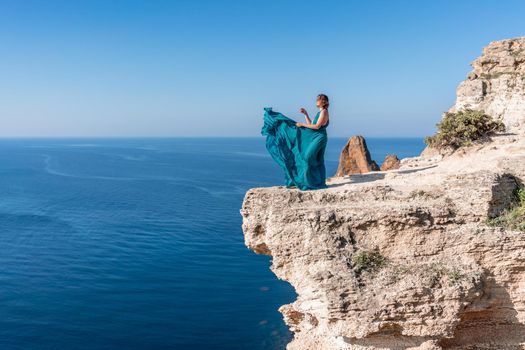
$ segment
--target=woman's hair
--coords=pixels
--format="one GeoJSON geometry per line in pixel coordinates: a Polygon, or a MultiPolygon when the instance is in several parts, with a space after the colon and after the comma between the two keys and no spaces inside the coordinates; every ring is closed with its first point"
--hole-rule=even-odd
{"type": "Polygon", "coordinates": [[[328,108],[329,106],[329,97],[324,94],[320,94],[317,96],[317,100],[320,100],[322,104],[322,108],[328,108]]]}

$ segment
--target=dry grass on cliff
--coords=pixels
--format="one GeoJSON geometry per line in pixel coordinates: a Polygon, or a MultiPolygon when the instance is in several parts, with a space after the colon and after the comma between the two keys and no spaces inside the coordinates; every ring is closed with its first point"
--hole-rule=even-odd
{"type": "Polygon", "coordinates": [[[425,139],[426,144],[437,149],[449,148],[456,149],[465,146],[471,145],[476,141],[480,141],[497,132],[501,132],[505,130],[505,126],[501,121],[495,120],[490,116],[481,111],[467,109],[455,113],[447,112],[441,121],[437,125],[438,130],[436,134],[425,139]]]}
{"type": "Polygon", "coordinates": [[[458,268],[454,267],[446,266],[442,263],[433,262],[433,263],[417,265],[407,265],[394,263],[382,255],[377,251],[358,251],[352,258],[354,271],[359,275],[364,272],[371,273],[376,273],[386,268],[389,271],[385,274],[389,275],[388,279],[392,283],[403,278],[407,275],[419,275],[422,280],[424,278],[429,280],[429,287],[435,287],[442,284],[442,279],[445,278],[449,285],[457,284],[463,279],[464,275],[458,268]]]}
{"type": "Polygon", "coordinates": [[[525,231],[525,188],[519,188],[515,193],[515,200],[513,205],[502,213],[500,216],[493,218],[489,219],[487,223],[491,226],[497,226],[507,228],[507,229],[525,231]]]}

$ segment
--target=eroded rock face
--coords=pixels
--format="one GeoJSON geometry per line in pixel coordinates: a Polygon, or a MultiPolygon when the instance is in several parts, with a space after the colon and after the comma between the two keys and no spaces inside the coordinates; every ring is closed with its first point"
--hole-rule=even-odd
{"type": "MultiPolygon", "coordinates": [[[[496,119],[503,121],[508,134],[522,137],[525,133],[525,37],[516,38],[493,42],[483,49],[482,55],[471,63],[473,70],[468,74],[467,79],[459,84],[456,91],[456,101],[448,112],[455,112],[466,109],[481,110],[496,119]]],[[[427,156],[453,153],[452,149],[437,150],[427,146],[422,155],[427,156]]]]}
{"type": "Polygon", "coordinates": [[[390,154],[385,157],[385,159],[380,168],[381,171],[386,171],[399,169],[401,165],[401,162],[395,154],[390,154]]]}
{"type": "Polygon", "coordinates": [[[379,168],[376,162],[372,160],[368,149],[364,137],[360,136],[352,136],[349,140],[341,152],[339,165],[335,176],[343,176],[351,174],[358,174],[367,173],[371,171],[378,171],[379,168]]]}
{"type": "Polygon", "coordinates": [[[333,179],[326,190],[304,192],[278,187],[252,189],[246,195],[241,212],[246,245],[254,251],[272,256],[272,271],[280,278],[292,284],[298,295],[296,302],[279,308],[295,337],[287,349],[425,349],[465,349],[469,346],[486,349],[518,349],[519,344],[525,343],[525,234],[487,226],[484,222],[508,206],[519,179],[514,178],[525,171],[525,144],[520,143],[520,154],[505,160],[500,150],[487,150],[480,156],[494,165],[490,170],[479,167],[479,159],[450,158],[433,167],[396,173],[353,175],[348,178],[333,179]],[[357,268],[355,258],[364,252],[378,251],[388,262],[377,271],[357,268]],[[523,164],[517,172],[512,171],[517,164],[523,164]]]}
{"type": "MultiPolygon", "coordinates": [[[[466,148],[447,156],[429,154],[401,161],[401,169],[392,172],[356,174],[329,180],[327,190],[303,191],[283,187],[255,188],[247,192],[241,209],[245,244],[255,252],[272,256],[271,269],[277,276],[293,285],[298,295],[297,301],[279,308],[286,322],[295,335],[287,349],[421,350],[426,349],[525,349],[525,233],[487,225],[487,218],[496,216],[511,204],[515,188],[525,181],[525,126],[513,107],[521,105],[519,88],[495,88],[496,84],[486,89],[482,99],[472,101],[496,109],[500,101],[516,101],[500,115],[506,122],[515,121],[512,135],[496,135],[490,143],[466,148]],[[377,264],[366,256],[382,257],[377,264]]],[[[500,59],[522,45],[523,39],[515,39],[490,44],[483,55],[495,59],[475,61],[483,71],[494,72],[513,67],[514,71],[522,70],[519,49],[512,59],[500,59]]],[[[490,78],[476,75],[469,80],[502,79],[503,75],[490,78]]],[[[458,94],[457,106],[466,101],[467,94],[458,94]]]]}
{"type": "Polygon", "coordinates": [[[450,111],[455,111],[467,108],[483,110],[491,116],[502,120],[505,124],[508,131],[523,134],[525,129],[525,37],[493,42],[483,49],[482,55],[471,63],[473,69],[466,80],[460,84],[457,90],[457,101],[450,111]]]}

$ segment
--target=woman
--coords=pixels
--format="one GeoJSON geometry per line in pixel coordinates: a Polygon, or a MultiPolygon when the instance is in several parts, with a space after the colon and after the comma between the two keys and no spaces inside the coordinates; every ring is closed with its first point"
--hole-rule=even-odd
{"type": "Polygon", "coordinates": [[[285,175],[286,187],[290,188],[295,187],[304,190],[327,188],[325,183],[326,173],[324,162],[324,155],[327,142],[327,134],[326,129],[329,123],[329,116],[328,112],[329,102],[328,97],[323,94],[318,94],[316,102],[319,111],[312,122],[306,110],[302,107],[299,111],[305,115],[306,123],[297,123],[291,119],[269,108],[265,108],[264,123],[261,133],[266,136],[266,147],[272,157],[284,171],[285,175]]]}

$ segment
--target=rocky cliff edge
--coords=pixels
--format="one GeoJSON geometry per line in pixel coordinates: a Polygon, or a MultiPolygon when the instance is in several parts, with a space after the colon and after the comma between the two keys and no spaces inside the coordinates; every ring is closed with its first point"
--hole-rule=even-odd
{"type": "Polygon", "coordinates": [[[525,37],[490,43],[472,64],[474,69],[458,88],[456,102],[451,111],[465,108],[482,109],[505,122],[508,132],[493,137],[491,142],[462,149],[444,158],[426,151],[422,156],[403,160],[399,170],[330,178],[327,190],[303,191],[283,187],[255,188],[247,192],[241,209],[245,242],[248,248],[259,254],[272,255],[271,271],[294,287],[298,296],[296,301],[279,309],[295,336],[287,349],[525,349],[525,233],[488,225],[488,220],[499,215],[512,204],[515,191],[525,179],[525,37]]]}

